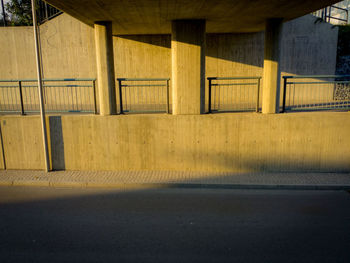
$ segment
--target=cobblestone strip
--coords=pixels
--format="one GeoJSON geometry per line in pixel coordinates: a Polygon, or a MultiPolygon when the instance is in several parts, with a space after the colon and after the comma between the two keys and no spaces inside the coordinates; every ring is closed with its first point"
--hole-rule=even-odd
{"type": "Polygon", "coordinates": [[[332,187],[335,189],[340,187],[350,189],[350,173],[236,173],[238,174],[222,173],[188,172],[168,171],[56,171],[48,173],[41,171],[19,170],[2,170],[0,173],[0,185],[14,185],[49,186],[58,187],[62,186],[73,187],[123,187],[148,185],[154,187],[216,187],[233,188],[237,187],[246,188],[252,187],[259,188],[259,186],[280,188],[297,186],[311,189],[319,187],[327,188],[332,187]]]}

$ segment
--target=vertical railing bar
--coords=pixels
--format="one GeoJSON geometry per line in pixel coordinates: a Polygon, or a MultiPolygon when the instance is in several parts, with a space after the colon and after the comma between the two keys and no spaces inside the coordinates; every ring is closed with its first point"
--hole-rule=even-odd
{"type": "MultiPolygon", "coordinates": [[[[13,96],[12,92],[13,94],[12,90],[10,93],[11,97],[11,103],[13,112],[14,111],[16,111],[14,104],[13,96]]],[[[13,89],[13,88],[12,87],[12,89],[13,89]]]]}
{"type": "Polygon", "coordinates": [[[20,81],[18,82],[19,88],[20,103],[21,109],[21,115],[24,115],[24,108],[23,101],[22,86],[22,82],[20,81]]]}
{"type": "Polygon", "coordinates": [[[167,98],[166,96],[167,103],[166,104],[167,108],[166,111],[169,115],[170,112],[169,107],[169,80],[165,81],[167,82],[166,90],[166,94],[167,98]]]}
{"type": "MultiPolygon", "coordinates": [[[[212,93],[211,95],[212,91],[212,79],[209,79],[209,93],[208,100],[209,98],[208,105],[208,112],[211,113],[211,109],[212,93]]],[[[215,100],[214,101],[215,103],[215,100]]]]}
{"type": "Polygon", "coordinates": [[[32,98],[31,93],[32,95],[31,90],[31,88],[29,88],[31,87],[27,88],[29,92],[29,100],[30,110],[32,110],[32,106],[33,106],[32,102],[32,98]]]}
{"type": "Polygon", "coordinates": [[[96,80],[94,80],[92,81],[93,85],[93,96],[94,110],[94,114],[97,114],[97,110],[96,95],[96,80]]]}
{"type": "Polygon", "coordinates": [[[124,92],[124,96],[123,100],[124,98],[123,105],[123,113],[125,109],[125,111],[128,111],[130,110],[129,107],[130,102],[129,104],[130,91],[128,87],[123,87],[122,85],[122,89],[124,92]]]}
{"type": "Polygon", "coordinates": [[[132,91],[133,101],[133,105],[132,103],[133,106],[131,110],[135,110],[136,100],[135,93],[136,95],[135,88],[137,87],[131,87],[130,91],[131,90],[132,91]]]}
{"type": "Polygon", "coordinates": [[[47,110],[55,110],[55,107],[57,110],[57,106],[55,102],[53,101],[56,101],[52,98],[54,98],[54,92],[57,92],[50,87],[47,87],[45,84],[43,87],[43,92],[45,99],[45,104],[47,104],[46,107],[47,110]],[[52,102],[50,106],[48,103],[49,99],[49,95],[51,94],[51,100],[52,102]]]}
{"type": "Polygon", "coordinates": [[[258,78],[257,81],[257,94],[256,109],[257,114],[259,112],[259,108],[260,92],[260,78],[258,78]]]}
{"type": "Polygon", "coordinates": [[[67,92],[68,91],[70,95],[69,94],[71,101],[70,99],[70,104],[68,106],[65,110],[66,112],[73,111],[74,111],[74,88],[68,85],[67,89],[68,88],[67,92]]]}
{"type": "Polygon", "coordinates": [[[75,102],[76,106],[76,111],[79,111],[78,104],[78,100],[77,95],[78,97],[78,90],[77,92],[78,87],[75,87],[74,91],[75,89],[75,97],[76,95],[75,100],[76,98],[75,102]]]}
{"type": "Polygon", "coordinates": [[[122,94],[122,80],[119,79],[118,82],[119,87],[119,91],[120,107],[120,114],[123,114],[123,109],[122,94]]]}
{"type": "Polygon", "coordinates": [[[85,87],[79,87],[78,90],[79,88],[80,97],[79,95],[80,107],[79,111],[83,111],[83,107],[82,102],[83,101],[82,98],[83,98],[82,93],[82,89],[85,87]]]}
{"type": "Polygon", "coordinates": [[[287,83],[287,79],[284,75],[283,79],[284,77],[283,92],[283,100],[282,109],[282,113],[285,113],[286,105],[286,89],[287,83]]]}
{"type": "Polygon", "coordinates": [[[157,101],[156,105],[157,103],[157,111],[161,110],[160,109],[160,86],[156,86],[158,96],[157,101]]]}

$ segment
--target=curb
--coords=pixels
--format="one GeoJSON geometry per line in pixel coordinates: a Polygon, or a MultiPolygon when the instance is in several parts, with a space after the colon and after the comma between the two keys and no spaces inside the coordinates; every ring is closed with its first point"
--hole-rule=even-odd
{"type": "Polygon", "coordinates": [[[214,184],[182,183],[110,183],[88,182],[56,182],[32,180],[16,180],[14,181],[0,181],[0,186],[22,186],[45,187],[62,188],[60,187],[77,188],[112,188],[124,190],[135,190],[158,189],[225,189],[268,190],[341,190],[350,191],[350,185],[318,185],[276,184],[214,184]]]}

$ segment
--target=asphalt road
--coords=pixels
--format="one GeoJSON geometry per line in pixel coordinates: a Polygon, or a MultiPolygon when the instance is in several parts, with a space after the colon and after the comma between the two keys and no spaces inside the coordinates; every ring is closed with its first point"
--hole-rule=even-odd
{"type": "Polygon", "coordinates": [[[64,189],[25,187],[0,187],[0,262],[246,262],[350,262],[350,193],[343,191],[217,190],[191,189],[147,190],[123,191],[95,189],[64,189]]]}

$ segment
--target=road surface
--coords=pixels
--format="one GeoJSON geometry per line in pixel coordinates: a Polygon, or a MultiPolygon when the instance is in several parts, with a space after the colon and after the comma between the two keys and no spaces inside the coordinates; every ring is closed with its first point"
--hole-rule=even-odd
{"type": "Polygon", "coordinates": [[[343,191],[240,190],[178,189],[170,189],[121,191],[110,189],[69,189],[30,187],[0,187],[0,262],[199,262],[324,262],[350,262],[350,193],[343,191]]]}

